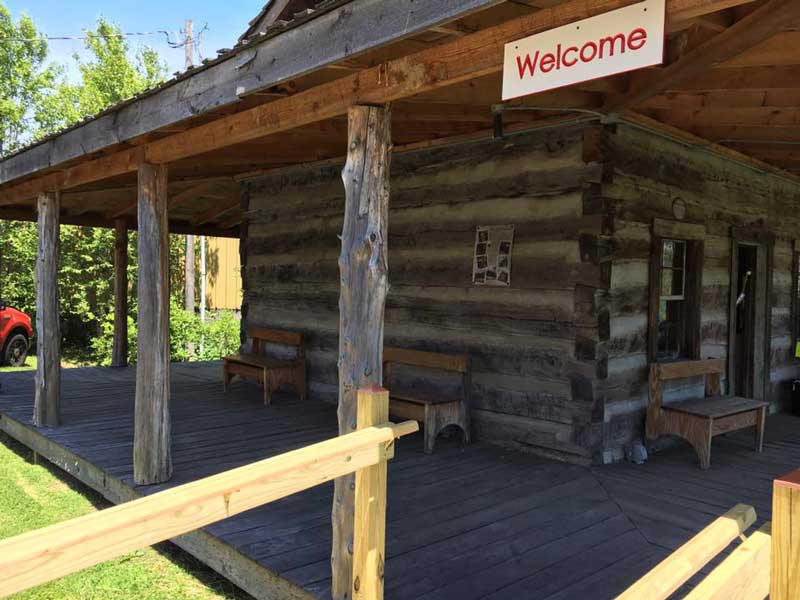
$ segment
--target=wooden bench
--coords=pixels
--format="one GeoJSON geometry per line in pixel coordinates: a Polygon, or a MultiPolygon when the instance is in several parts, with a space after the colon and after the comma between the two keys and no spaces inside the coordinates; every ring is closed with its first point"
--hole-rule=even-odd
{"type": "Polygon", "coordinates": [[[424,449],[427,454],[432,453],[437,435],[447,426],[454,425],[462,428],[464,443],[470,442],[469,396],[471,385],[471,378],[469,357],[461,355],[451,355],[398,348],[386,347],[383,353],[383,363],[384,381],[388,381],[391,375],[392,365],[403,365],[438,371],[460,373],[462,390],[460,394],[439,394],[432,391],[405,390],[393,386],[390,390],[390,415],[402,418],[416,420],[424,425],[424,449]]]}
{"type": "Polygon", "coordinates": [[[646,420],[646,434],[648,441],[653,441],[661,435],[670,434],[685,438],[696,451],[702,469],[708,469],[710,465],[711,440],[714,436],[748,427],[755,427],[755,448],[757,452],[762,452],[765,420],[768,403],[740,397],[720,395],[721,377],[724,372],[724,359],[701,360],[650,364],[649,401],[646,420]],[[687,400],[664,405],[662,401],[662,385],[664,381],[689,378],[705,376],[705,398],[687,400]]]}
{"type": "Polygon", "coordinates": [[[264,405],[270,405],[272,393],[276,391],[284,384],[293,385],[301,400],[306,399],[306,368],[304,335],[300,333],[253,327],[247,329],[247,337],[252,339],[252,352],[235,354],[224,358],[224,389],[227,390],[228,385],[235,375],[245,380],[252,380],[263,385],[264,405]],[[286,346],[295,348],[295,358],[282,360],[265,356],[264,351],[268,344],[286,346]]]}

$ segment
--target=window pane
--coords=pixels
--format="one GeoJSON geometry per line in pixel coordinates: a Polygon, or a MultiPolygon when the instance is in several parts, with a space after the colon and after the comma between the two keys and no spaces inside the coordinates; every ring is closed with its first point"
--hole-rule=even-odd
{"type": "Polygon", "coordinates": [[[684,290],[684,277],[685,271],[681,269],[673,269],[672,272],[672,296],[683,296],[684,290]]]}
{"type": "Polygon", "coordinates": [[[680,357],[683,350],[682,345],[684,305],[684,300],[661,300],[659,306],[657,340],[657,360],[664,360],[676,359],[680,357]]]}
{"type": "Polygon", "coordinates": [[[685,255],[686,241],[678,241],[676,240],[672,242],[673,244],[673,267],[683,269],[685,266],[685,255]]]}
{"type": "Polygon", "coordinates": [[[662,244],[662,267],[672,267],[674,263],[674,249],[675,243],[671,240],[664,240],[662,244]]]}
{"type": "Polygon", "coordinates": [[[673,270],[668,268],[663,268],[661,275],[661,296],[673,296],[673,278],[674,280],[673,270]]]}

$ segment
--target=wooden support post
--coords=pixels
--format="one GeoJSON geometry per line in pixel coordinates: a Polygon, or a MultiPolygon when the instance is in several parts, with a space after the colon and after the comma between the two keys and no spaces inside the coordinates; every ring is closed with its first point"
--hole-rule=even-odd
{"type": "Polygon", "coordinates": [[[128,314],[128,281],[127,277],[128,255],[128,234],[127,225],[124,219],[116,219],[115,224],[114,270],[115,275],[114,282],[114,325],[112,359],[112,367],[126,367],[128,363],[128,329],[127,324],[128,314]]]}
{"type": "Polygon", "coordinates": [[[36,318],[37,354],[38,358],[35,385],[34,425],[55,427],[60,424],[60,333],[59,310],[58,269],[60,253],[60,193],[49,192],[38,195],[38,253],[36,267],[36,318]]]}
{"type": "Polygon", "coordinates": [[[139,169],[138,214],[138,339],[134,443],[134,480],[139,486],[166,482],[172,476],[169,400],[170,384],[169,307],[169,249],[167,215],[167,167],[163,165],[142,164],[139,169]]]}
{"type": "MultiPolygon", "coordinates": [[[[349,110],[348,151],[347,160],[342,176],[346,193],[346,200],[341,252],[339,261],[341,277],[339,356],[339,395],[338,418],[340,436],[357,429],[357,389],[382,384],[382,354],[385,300],[388,292],[388,272],[386,248],[389,198],[389,178],[391,147],[391,112],[388,107],[356,106],[349,110]]],[[[332,556],[332,596],[334,600],[351,599],[355,492],[355,478],[351,475],[336,480],[332,512],[333,539],[332,556]]]]}
{"type": "Polygon", "coordinates": [[[773,490],[771,580],[770,600],[795,600],[800,589],[800,469],[774,481],[773,490]]]}
{"type": "MultiPolygon", "coordinates": [[[[353,558],[353,592],[352,596],[354,600],[382,600],[384,595],[385,535],[387,494],[387,461],[383,460],[375,465],[358,470],[355,475],[355,504],[353,558]]],[[[375,388],[358,390],[358,405],[357,426],[359,430],[387,423],[389,419],[389,391],[376,387],[375,388]]],[[[386,455],[391,458],[391,451],[386,455]]]]}

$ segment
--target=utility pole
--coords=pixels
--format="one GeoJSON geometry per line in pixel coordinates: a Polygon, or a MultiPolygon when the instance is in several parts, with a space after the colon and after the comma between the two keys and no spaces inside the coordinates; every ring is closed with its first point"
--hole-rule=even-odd
{"type": "MultiPolygon", "coordinates": [[[[187,235],[186,240],[185,263],[185,310],[193,314],[195,311],[195,240],[193,235],[187,235]]],[[[193,66],[193,55],[194,51],[193,32],[193,22],[187,19],[185,22],[185,41],[184,45],[185,53],[185,67],[188,69],[193,66]]],[[[190,355],[194,355],[194,349],[190,343],[188,350],[190,355]]]]}

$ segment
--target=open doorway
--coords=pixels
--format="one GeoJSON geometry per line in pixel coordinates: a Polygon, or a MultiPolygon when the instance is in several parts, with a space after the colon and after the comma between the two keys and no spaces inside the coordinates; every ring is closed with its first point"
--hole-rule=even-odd
{"type": "Polygon", "coordinates": [[[772,240],[767,235],[734,229],[731,252],[731,290],[729,322],[728,376],[729,394],[760,400],[767,400],[767,388],[769,383],[771,322],[769,302],[771,274],[772,240]]]}
{"type": "Polygon", "coordinates": [[[754,366],[752,358],[755,353],[755,311],[756,307],[755,296],[758,278],[758,247],[741,243],[738,247],[737,297],[735,304],[735,351],[734,355],[735,367],[733,384],[737,395],[752,398],[754,383],[754,366]]]}

